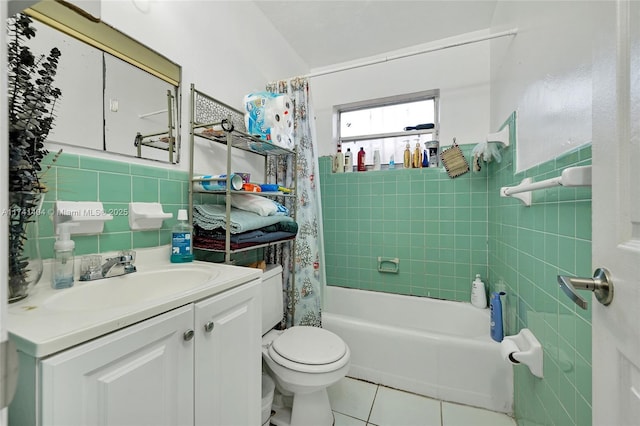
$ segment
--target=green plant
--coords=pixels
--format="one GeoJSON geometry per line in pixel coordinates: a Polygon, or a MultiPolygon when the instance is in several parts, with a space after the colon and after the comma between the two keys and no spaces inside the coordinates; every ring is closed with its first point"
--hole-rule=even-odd
{"type": "Polygon", "coordinates": [[[46,186],[42,180],[42,160],[48,153],[43,144],[53,126],[56,100],[61,96],[61,91],[53,85],[61,52],[54,47],[48,55],[34,55],[25,43],[37,34],[30,17],[23,14],[19,14],[8,20],[8,96],[9,128],[9,264],[9,301],[26,296],[25,288],[29,283],[28,259],[24,252],[24,244],[26,240],[26,226],[37,219],[39,202],[42,193],[46,191],[46,186]]]}

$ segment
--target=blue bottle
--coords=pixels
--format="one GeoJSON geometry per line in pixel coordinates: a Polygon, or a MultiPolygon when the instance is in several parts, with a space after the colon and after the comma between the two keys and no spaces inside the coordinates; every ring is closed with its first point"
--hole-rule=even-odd
{"type": "Polygon", "coordinates": [[[193,261],[192,240],[192,228],[188,222],[188,215],[186,209],[180,209],[178,212],[178,221],[172,230],[172,244],[170,261],[173,263],[180,263],[191,262],[193,261]]]}
{"type": "Polygon", "coordinates": [[[493,292],[490,299],[490,334],[492,339],[500,343],[504,339],[503,320],[502,305],[500,297],[506,294],[505,292],[493,292]]]}

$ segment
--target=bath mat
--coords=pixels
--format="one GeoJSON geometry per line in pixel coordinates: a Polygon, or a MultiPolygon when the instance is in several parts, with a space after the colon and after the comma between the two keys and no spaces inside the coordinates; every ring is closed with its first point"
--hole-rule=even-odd
{"type": "Polygon", "coordinates": [[[441,156],[441,160],[450,178],[455,178],[470,171],[469,165],[460,148],[457,144],[454,137],[452,146],[442,151],[441,156]]]}

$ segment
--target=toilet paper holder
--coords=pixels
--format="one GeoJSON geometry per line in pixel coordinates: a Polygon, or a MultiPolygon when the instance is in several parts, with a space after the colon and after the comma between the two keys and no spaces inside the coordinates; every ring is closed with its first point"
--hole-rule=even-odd
{"type": "Polygon", "coordinates": [[[523,364],[527,365],[532,374],[537,377],[543,378],[543,352],[541,344],[529,329],[523,328],[518,334],[510,336],[505,336],[501,344],[501,356],[507,361],[513,364],[523,364]]]}

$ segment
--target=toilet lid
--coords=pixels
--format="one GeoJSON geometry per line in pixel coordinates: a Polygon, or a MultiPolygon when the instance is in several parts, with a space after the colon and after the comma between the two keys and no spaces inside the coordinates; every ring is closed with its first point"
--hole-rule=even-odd
{"type": "Polygon", "coordinates": [[[284,358],[296,363],[312,365],[321,365],[333,363],[344,357],[347,350],[345,343],[340,337],[329,331],[321,328],[308,326],[296,326],[288,329],[273,341],[271,348],[278,354],[284,358]]]}

